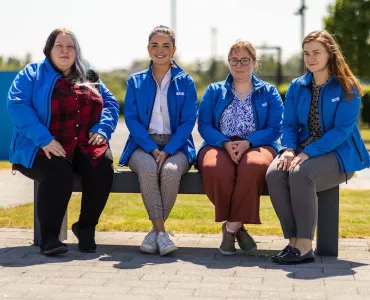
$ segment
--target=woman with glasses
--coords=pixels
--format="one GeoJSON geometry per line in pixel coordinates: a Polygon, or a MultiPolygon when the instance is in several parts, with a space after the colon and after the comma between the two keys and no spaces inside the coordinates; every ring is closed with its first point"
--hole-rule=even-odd
{"type": "Polygon", "coordinates": [[[253,72],[256,66],[256,51],[252,44],[246,41],[238,41],[230,48],[228,56],[230,72],[225,81],[214,83],[208,87],[200,103],[198,125],[198,129],[204,141],[198,156],[197,164],[202,176],[204,191],[215,206],[215,222],[223,222],[222,229],[223,238],[219,250],[224,255],[232,255],[236,252],[235,243],[236,238],[241,249],[247,252],[256,250],[256,243],[246,230],[243,224],[260,224],[259,209],[260,198],[265,184],[265,176],[267,169],[277,154],[278,148],[277,141],[281,133],[283,106],[281,98],[276,88],[270,84],[259,79],[253,72]]]}
{"type": "Polygon", "coordinates": [[[197,105],[197,98],[195,84],[191,76],[182,70],[173,60],[176,49],[175,42],[175,34],[172,29],[162,25],[154,28],[149,36],[147,49],[151,60],[148,69],[132,75],[128,80],[124,108],[125,121],[130,133],[128,140],[122,154],[119,165],[128,165],[132,171],[138,174],[142,198],[153,227],[144,239],[140,247],[141,251],[149,253],[159,253],[164,256],[178,249],[165,229],[165,222],[168,218],[176,200],[181,178],[195,162],[196,155],[195,148],[191,134],[196,121],[197,105]]]}

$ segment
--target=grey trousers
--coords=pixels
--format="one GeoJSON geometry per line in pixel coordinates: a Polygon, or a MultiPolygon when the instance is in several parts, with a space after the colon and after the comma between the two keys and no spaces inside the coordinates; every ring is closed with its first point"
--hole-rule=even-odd
{"type": "MultiPolygon", "coordinates": [[[[182,175],[189,171],[190,166],[186,156],[183,152],[178,151],[173,155],[168,157],[161,169],[159,174],[157,174],[157,164],[151,154],[149,154],[140,148],[137,148],[132,155],[128,163],[128,165],[132,171],[138,174],[142,198],[150,219],[151,220],[159,218],[167,219],[173,207],[176,200],[182,175]]],[[[172,135],[162,135],[154,134],[150,136],[154,142],[160,147],[157,148],[162,149],[169,141],[172,135]]]]}
{"type": "MultiPolygon", "coordinates": [[[[302,238],[313,239],[318,217],[318,203],[317,192],[323,191],[334,187],[346,181],[346,174],[341,171],[336,156],[331,152],[320,156],[308,159],[301,165],[296,167],[292,172],[282,171],[277,168],[279,157],[276,157],[267,171],[266,180],[270,196],[273,206],[280,221],[285,238],[289,238],[293,237],[302,238]]],[[[352,177],[354,173],[347,173],[348,179],[352,177]]],[[[301,149],[297,150],[298,155],[301,149]]]]}

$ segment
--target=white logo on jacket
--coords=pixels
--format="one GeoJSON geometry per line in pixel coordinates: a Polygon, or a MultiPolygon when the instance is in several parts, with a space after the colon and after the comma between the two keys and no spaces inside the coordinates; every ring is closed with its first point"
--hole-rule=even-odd
{"type": "Polygon", "coordinates": [[[335,97],[337,98],[334,98],[331,100],[333,103],[339,101],[340,101],[340,97],[335,97]]]}
{"type": "Polygon", "coordinates": [[[267,102],[266,102],[262,103],[263,108],[265,106],[267,106],[267,102]]]}
{"type": "Polygon", "coordinates": [[[176,95],[179,96],[184,96],[184,92],[176,92],[176,95]]]}

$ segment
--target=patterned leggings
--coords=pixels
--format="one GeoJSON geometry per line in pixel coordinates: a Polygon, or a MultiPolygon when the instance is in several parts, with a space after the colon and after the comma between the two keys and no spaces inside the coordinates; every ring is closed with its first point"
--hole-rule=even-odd
{"type": "MultiPolygon", "coordinates": [[[[181,178],[190,168],[186,155],[180,151],[178,151],[173,155],[169,156],[162,166],[159,174],[157,174],[157,165],[152,155],[147,153],[140,148],[139,148],[134,151],[129,161],[128,165],[132,171],[138,174],[142,198],[150,219],[151,220],[159,218],[167,219],[173,207],[176,200],[181,178]]],[[[171,135],[164,135],[154,134],[150,136],[160,149],[161,149],[167,144],[171,137],[171,135]]]]}

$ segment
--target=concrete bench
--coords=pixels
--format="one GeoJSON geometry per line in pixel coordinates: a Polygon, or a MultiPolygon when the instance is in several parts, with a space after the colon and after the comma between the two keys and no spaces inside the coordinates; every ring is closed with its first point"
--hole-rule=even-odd
{"type": "MultiPolygon", "coordinates": [[[[318,193],[318,215],[317,236],[316,251],[318,255],[337,256],[338,252],[339,208],[339,186],[334,188],[318,193]]],[[[140,188],[137,175],[128,169],[115,170],[113,183],[111,193],[140,193],[140,188]]],[[[180,185],[179,194],[204,194],[201,177],[197,171],[190,171],[183,176],[180,185]]],[[[35,204],[34,217],[34,244],[39,246],[40,238],[40,229],[36,212],[36,206],[35,204]]],[[[67,214],[63,222],[61,230],[60,239],[63,240],[67,239],[67,214]]],[[[77,192],[81,192],[81,184],[79,175],[76,174],[73,191],[77,192]]],[[[39,184],[35,180],[34,185],[34,200],[36,205],[39,184]]],[[[269,195],[266,187],[262,195],[269,195]]]]}

